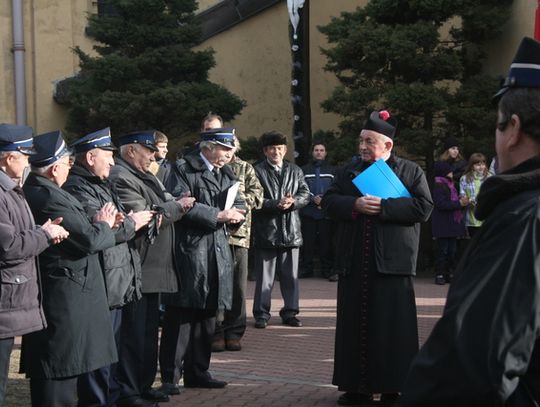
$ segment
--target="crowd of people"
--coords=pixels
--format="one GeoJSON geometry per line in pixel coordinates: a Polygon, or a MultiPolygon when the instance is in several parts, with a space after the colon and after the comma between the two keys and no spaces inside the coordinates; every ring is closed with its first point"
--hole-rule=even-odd
{"type": "Polygon", "coordinates": [[[271,317],[271,293],[278,275],[284,304],[279,313],[282,325],[301,328],[298,277],[320,276],[337,284],[337,311],[333,384],[342,392],[337,401],[338,405],[425,406],[532,406],[540,404],[540,307],[539,231],[540,214],[540,43],[524,38],[511,68],[509,77],[495,97],[498,108],[496,138],[497,174],[490,174],[485,155],[474,152],[466,163],[454,138],[446,139],[444,152],[435,165],[432,189],[420,166],[393,153],[398,120],[386,110],[372,112],[359,133],[358,158],[338,169],[326,163],[327,144],[317,141],[312,145],[312,162],[302,168],[286,160],[287,136],[272,130],[259,137],[264,158],[253,165],[240,158],[240,143],[233,128],[225,127],[221,116],[211,113],[202,119],[199,144],[173,163],[167,160],[168,136],[158,131],[138,131],[119,136],[114,144],[108,127],[83,136],[68,146],[60,130],[34,136],[30,126],[0,124],[0,406],[4,401],[10,357],[15,336],[22,336],[20,370],[29,378],[32,406],[92,406],[153,407],[180,393],[179,379],[186,388],[221,389],[228,384],[210,375],[211,352],[240,351],[247,326],[246,296],[248,272],[248,249],[252,248],[255,286],[253,309],[254,328],[265,329],[271,317]],[[426,344],[419,349],[414,285],[421,224],[430,218],[437,243],[435,283],[452,283],[444,313],[426,344]],[[373,195],[361,181],[365,171],[376,167],[387,174],[371,181],[388,187],[388,197],[373,195]],[[456,263],[457,241],[465,236],[471,239],[460,263],[456,263]],[[162,386],[153,387],[159,366],[162,386]]]}

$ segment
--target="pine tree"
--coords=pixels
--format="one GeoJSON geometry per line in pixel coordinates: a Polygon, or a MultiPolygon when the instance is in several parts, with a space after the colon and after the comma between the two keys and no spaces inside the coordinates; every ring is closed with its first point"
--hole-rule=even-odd
{"type": "Polygon", "coordinates": [[[493,148],[493,136],[496,115],[490,99],[497,89],[498,80],[485,75],[482,70],[484,44],[498,35],[509,14],[512,0],[371,0],[365,7],[350,13],[345,13],[320,29],[326,36],[332,47],[323,51],[328,57],[327,70],[336,74],[340,82],[332,96],[323,103],[324,109],[342,115],[340,144],[333,146],[344,160],[356,151],[355,140],[366,118],[371,111],[386,108],[399,118],[401,130],[395,145],[405,149],[407,153],[423,161],[429,171],[446,136],[454,136],[464,144],[466,154],[478,151],[491,155],[493,148]]]}
{"type": "Polygon", "coordinates": [[[67,130],[80,135],[109,125],[115,134],[136,130],[153,128],[161,130],[173,138],[190,134],[198,131],[202,117],[210,111],[218,112],[226,120],[230,120],[241,111],[245,103],[226,89],[209,81],[208,72],[215,64],[212,49],[194,51],[200,40],[200,28],[194,13],[197,7],[196,0],[108,0],[107,3],[114,12],[104,16],[91,15],[88,20],[87,34],[97,42],[94,48],[96,55],[92,56],[76,47],[74,51],[80,59],[80,73],[68,81],[66,98],[69,109],[67,130]]]}

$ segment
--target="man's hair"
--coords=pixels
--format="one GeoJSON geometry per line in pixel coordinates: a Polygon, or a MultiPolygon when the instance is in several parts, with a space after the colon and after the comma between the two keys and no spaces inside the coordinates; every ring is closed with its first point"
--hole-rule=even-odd
{"type": "Polygon", "coordinates": [[[156,131],[154,136],[155,144],[162,143],[168,143],[168,138],[163,132],[157,131],[156,131]]]}
{"type": "Polygon", "coordinates": [[[327,149],[327,144],[323,141],[315,141],[312,143],[311,150],[312,151],[314,150],[315,146],[320,145],[322,145],[325,149],[326,151],[327,149]]]}
{"type": "Polygon", "coordinates": [[[201,150],[206,149],[210,151],[212,151],[215,149],[216,143],[212,141],[201,141],[199,144],[199,149],[201,150]]]}
{"type": "Polygon", "coordinates": [[[510,88],[502,97],[499,103],[499,109],[501,116],[500,122],[506,122],[510,120],[512,114],[516,114],[520,119],[522,132],[526,134],[538,143],[540,143],[540,89],[536,88],[510,88]]]}
{"type": "Polygon", "coordinates": [[[15,155],[19,154],[23,154],[21,152],[17,151],[0,151],[0,160],[2,160],[6,158],[11,154],[15,154],[15,155]]]}
{"type": "Polygon", "coordinates": [[[70,156],[70,153],[67,152],[61,156],[55,161],[52,163],[42,167],[38,167],[31,165],[31,172],[36,174],[39,175],[45,176],[48,172],[50,168],[56,164],[62,159],[67,156],[70,156]]]}
{"type": "Polygon", "coordinates": [[[217,120],[221,123],[221,127],[223,127],[223,124],[224,122],[221,116],[212,112],[209,112],[203,119],[201,123],[201,130],[205,131],[205,123],[213,120],[217,120]]]}

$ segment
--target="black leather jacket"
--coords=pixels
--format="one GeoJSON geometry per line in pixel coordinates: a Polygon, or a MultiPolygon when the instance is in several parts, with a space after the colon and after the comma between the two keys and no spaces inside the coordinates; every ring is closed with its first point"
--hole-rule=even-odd
{"type": "Polygon", "coordinates": [[[302,245],[301,223],[299,214],[299,210],[307,205],[309,201],[309,189],[305,181],[302,170],[294,164],[284,161],[280,176],[268,162],[265,160],[255,165],[256,174],[264,190],[263,207],[254,211],[252,228],[253,244],[254,248],[275,248],[298,247],[302,245]],[[295,203],[288,209],[284,211],[278,208],[279,200],[288,194],[294,195],[295,203]]]}

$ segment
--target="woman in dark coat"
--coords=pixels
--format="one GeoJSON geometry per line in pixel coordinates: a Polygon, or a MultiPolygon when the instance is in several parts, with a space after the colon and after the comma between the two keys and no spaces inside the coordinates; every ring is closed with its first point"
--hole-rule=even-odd
{"type": "Polygon", "coordinates": [[[435,180],[433,190],[434,209],[432,216],[432,237],[437,240],[437,253],[435,265],[435,283],[441,285],[451,282],[451,277],[456,261],[457,238],[465,237],[465,211],[462,209],[468,205],[468,198],[464,196],[460,198],[454,184],[452,174],[453,176],[451,165],[443,161],[435,162],[434,169],[435,180]]]}

